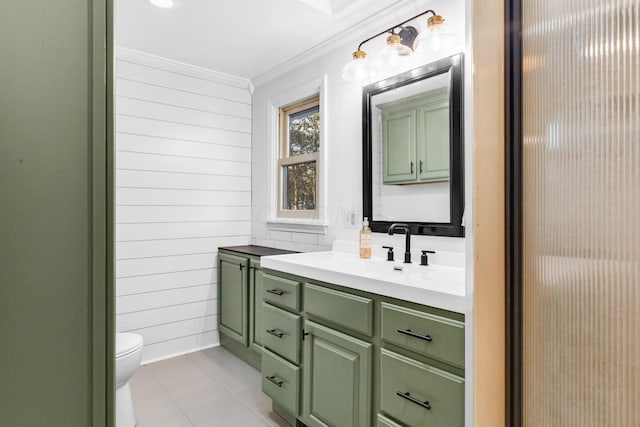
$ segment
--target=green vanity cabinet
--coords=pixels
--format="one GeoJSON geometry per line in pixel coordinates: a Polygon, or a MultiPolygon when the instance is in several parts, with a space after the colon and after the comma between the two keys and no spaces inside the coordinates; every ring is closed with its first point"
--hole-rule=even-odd
{"type": "Polygon", "coordinates": [[[449,173],[450,163],[449,159],[450,149],[449,143],[450,139],[449,132],[450,128],[449,115],[449,105],[448,101],[442,101],[422,106],[417,109],[417,179],[419,182],[436,181],[445,181],[449,179],[449,173]]]}
{"type": "Polygon", "coordinates": [[[383,112],[382,130],[383,134],[383,149],[384,169],[383,171],[384,183],[392,183],[412,181],[416,181],[416,111],[414,107],[413,109],[401,109],[400,111],[392,110],[383,112]]]}
{"type": "Polygon", "coordinates": [[[369,343],[311,321],[305,321],[304,364],[304,397],[304,423],[311,427],[327,427],[331,426],[350,427],[369,427],[371,422],[372,367],[373,345],[369,343]]]}
{"type": "Polygon", "coordinates": [[[263,342],[263,295],[265,286],[270,286],[261,267],[260,260],[262,256],[272,255],[289,254],[294,252],[253,245],[242,246],[222,247],[218,248],[218,326],[221,346],[234,354],[258,370],[261,368],[261,362],[263,342]]]}
{"type": "Polygon", "coordinates": [[[450,126],[448,91],[444,89],[438,89],[414,97],[406,98],[399,102],[391,102],[379,105],[382,115],[382,148],[383,184],[411,184],[428,182],[445,181],[449,180],[450,126]]]}
{"type": "Polygon", "coordinates": [[[220,253],[218,266],[219,274],[219,330],[230,338],[234,339],[244,345],[248,345],[248,278],[247,273],[249,265],[249,260],[238,256],[220,253]]]}
{"type": "Polygon", "coordinates": [[[273,400],[273,410],[294,426],[302,424],[311,427],[463,427],[465,410],[464,345],[464,315],[272,270],[265,269],[263,277],[263,325],[262,390],[273,400]]]}

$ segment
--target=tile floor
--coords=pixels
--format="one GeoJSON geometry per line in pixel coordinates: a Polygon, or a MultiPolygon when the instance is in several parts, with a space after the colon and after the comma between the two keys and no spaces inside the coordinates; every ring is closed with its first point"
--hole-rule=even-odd
{"type": "Polygon", "coordinates": [[[283,419],[271,411],[271,399],[261,392],[261,377],[260,373],[221,347],[209,349],[139,367],[131,382],[132,396],[137,419],[137,427],[246,427],[289,426],[283,419]]]}

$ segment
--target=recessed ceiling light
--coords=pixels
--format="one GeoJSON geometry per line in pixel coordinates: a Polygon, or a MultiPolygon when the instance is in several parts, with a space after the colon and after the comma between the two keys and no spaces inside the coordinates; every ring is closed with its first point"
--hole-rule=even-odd
{"type": "Polygon", "coordinates": [[[150,3],[158,7],[163,8],[170,8],[174,6],[174,0],[149,0],[150,3]]]}

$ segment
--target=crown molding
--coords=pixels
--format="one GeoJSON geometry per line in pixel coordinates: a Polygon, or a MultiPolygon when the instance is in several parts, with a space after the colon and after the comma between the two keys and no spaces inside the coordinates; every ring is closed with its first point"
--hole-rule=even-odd
{"type": "Polygon", "coordinates": [[[379,31],[405,19],[417,13],[416,10],[424,10],[425,8],[423,4],[414,0],[398,0],[393,7],[384,9],[363,18],[349,28],[349,36],[347,39],[343,33],[330,37],[299,54],[264,73],[261,74],[251,79],[254,87],[258,87],[286,73],[334,50],[337,46],[342,45],[347,41],[355,42],[354,49],[359,41],[372,35],[379,31]]]}
{"type": "Polygon", "coordinates": [[[116,46],[115,53],[116,59],[167,71],[209,81],[236,87],[246,90],[253,94],[254,87],[250,79],[244,78],[194,65],[173,60],[121,46],[116,46]]]}

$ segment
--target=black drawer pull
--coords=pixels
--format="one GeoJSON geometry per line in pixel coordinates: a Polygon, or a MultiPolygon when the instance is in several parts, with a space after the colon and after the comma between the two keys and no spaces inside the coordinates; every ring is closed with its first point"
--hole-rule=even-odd
{"type": "Polygon", "coordinates": [[[402,329],[398,329],[397,332],[406,335],[416,338],[424,340],[428,342],[432,342],[432,340],[431,336],[427,335],[421,335],[417,333],[413,332],[409,329],[404,330],[402,329]]]}
{"type": "Polygon", "coordinates": [[[281,290],[277,289],[267,289],[266,292],[280,296],[284,295],[285,292],[281,290]]]}
{"type": "Polygon", "coordinates": [[[276,329],[268,329],[270,330],[266,330],[266,332],[278,338],[282,338],[284,334],[284,333],[279,331],[276,329]]]}
{"type": "Polygon", "coordinates": [[[408,400],[413,403],[418,405],[428,410],[431,410],[431,407],[429,401],[421,401],[411,396],[409,392],[405,392],[397,391],[396,394],[397,395],[403,398],[408,400]]]}
{"type": "Polygon", "coordinates": [[[279,387],[282,387],[283,383],[283,381],[278,379],[274,376],[268,376],[265,378],[274,384],[279,387]]]}

